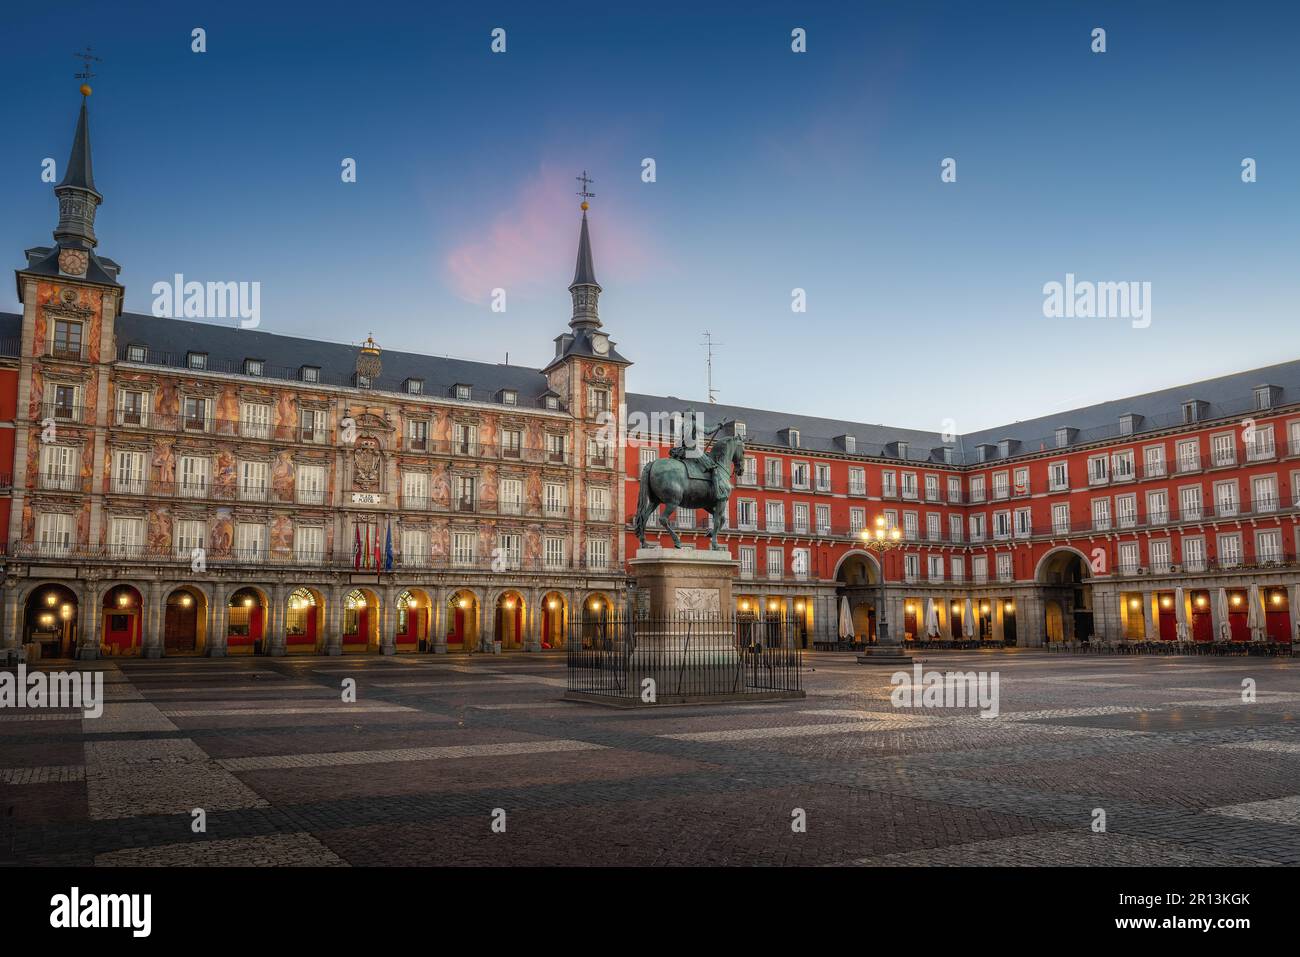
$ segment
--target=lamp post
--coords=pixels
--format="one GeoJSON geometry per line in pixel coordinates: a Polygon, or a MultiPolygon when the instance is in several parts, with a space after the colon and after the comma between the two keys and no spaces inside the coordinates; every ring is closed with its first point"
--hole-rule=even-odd
{"type": "Polygon", "coordinates": [[[870,551],[877,553],[879,562],[879,599],[877,617],[877,641],[875,646],[868,646],[857,658],[858,663],[864,664],[898,666],[909,666],[912,660],[904,651],[901,642],[893,640],[889,628],[885,603],[884,558],[885,554],[902,546],[901,531],[897,528],[886,528],[884,516],[877,516],[874,529],[865,529],[858,533],[864,547],[870,551]]]}

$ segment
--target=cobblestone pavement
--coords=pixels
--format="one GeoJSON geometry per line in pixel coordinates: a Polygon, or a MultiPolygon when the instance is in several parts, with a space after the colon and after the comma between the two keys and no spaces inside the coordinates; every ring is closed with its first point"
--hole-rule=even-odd
{"type": "Polygon", "coordinates": [[[561,702],[566,670],[561,656],[182,659],[83,663],[105,673],[106,704],[98,720],[73,712],[0,711],[0,858],[22,864],[131,865],[725,864],[730,865],[1285,865],[1300,861],[1300,665],[1284,659],[1082,658],[1021,652],[930,654],[926,670],[996,671],[1000,684],[1000,716],[986,719],[973,708],[893,708],[890,670],[825,653],[806,657],[806,700],[632,710],[561,702]],[[1256,701],[1242,702],[1243,680],[1255,682],[1256,701]],[[356,702],[342,701],[346,679],[355,679],[356,702]]]}

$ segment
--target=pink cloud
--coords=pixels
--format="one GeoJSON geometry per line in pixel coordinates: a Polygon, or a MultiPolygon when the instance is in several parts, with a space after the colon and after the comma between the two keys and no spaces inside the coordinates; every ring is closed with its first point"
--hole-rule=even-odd
{"type": "MultiPolygon", "coordinates": [[[[486,303],[494,288],[504,288],[510,296],[550,295],[572,281],[581,215],[572,165],[561,166],[545,163],[521,186],[513,202],[479,230],[459,230],[463,239],[447,252],[442,265],[454,294],[469,302],[486,303]]],[[[604,284],[614,281],[628,282],[648,273],[658,258],[646,231],[627,214],[627,207],[612,196],[608,201],[598,195],[588,215],[597,278],[604,284]]]]}

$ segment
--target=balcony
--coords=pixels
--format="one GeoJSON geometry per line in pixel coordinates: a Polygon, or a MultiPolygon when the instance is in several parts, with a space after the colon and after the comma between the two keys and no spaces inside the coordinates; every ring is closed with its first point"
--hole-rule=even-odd
{"type": "Polygon", "coordinates": [[[209,485],[205,477],[204,479],[192,479],[182,480],[179,484],[177,490],[178,496],[182,498],[193,498],[198,499],[207,498],[209,494],[209,485]]]}
{"type": "Polygon", "coordinates": [[[266,501],[268,488],[265,483],[249,483],[251,484],[240,483],[238,494],[239,500],[257,502],[266,501]]]}
{"type": "Polygon", "coordinates": [[[765,477],[764,484],[765,488],[774,489],[779,489],[783,488],[783,476],[778,473],[768,473],[765,477]]]}
{"type": "Polygon", "coordinates": [[[323,505],[326,501],[326,494],[324,490],[303,488],[298,488],[296,492],[296,500],[297,504],[308,505],[323,505]]]}
{"type": "MultiPolygon", "coordinates": [[[[247,439],[266,440],[271,438],[271,426],[267,423],[259,422],[241,421],[239,428],[240,436],[247,439]]],[[[138,422],[133,424],[142,424],[138,422]]]]}
{"type": "Polygon", "coordinates": [[[57,491],[76,491],[80,489],[80,475],[73,473],[52,473],[42,472],[39,477],[39,486],[42,490],[57,491]]]}
{"type": "Polygon", "coordinates": [[[149,494],[149,482],[142,477],[122,478],[115,477],[111,484],[112,494],[139,495],[149,494]]]}
{"type": "Polygon", "coordinates": [[[476,499],[472,496],[460,496],[455,501],[455,511],[466,513],[472,513],[476,511],[476,499]]]}
{"type": "Polygon", "coordinates": [[[1258,462],[1271,460],[1276,457],[1276,448],[1270,440],[1268,443],[1254,443],[1246,445],[1246,457],[1248,462],[1258,462]]]}
{"type": "MultiPolygon", "coordinates": [[[[607,507],[593,506],[589,506],[587,510],[587,520],[594,522],[608,522],[613,520],[613,510],[607,507]]],[[[679,520],[683,513],[679,511],[679,520]]],[[[692,525],[694,524],[692,516],[692,525]]]]}
{"type": "Polygon", "coordinates": [[[52,402],[41,405],[41,420],[52,419],[56,422],[83,423],[87,421],[89,417],[84,406],[61,402],[52,402]]]}
{"type": "Polygon", "coordinates": [[[853,481],[851,480],[848,485],[848,494],[854,496],[866,496],[867,490],[865,481],[853,481]]]}

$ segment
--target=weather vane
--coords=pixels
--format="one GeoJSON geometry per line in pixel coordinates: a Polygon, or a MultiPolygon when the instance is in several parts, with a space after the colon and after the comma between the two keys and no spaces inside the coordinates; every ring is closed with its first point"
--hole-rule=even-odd
{"type": "Polygon", "coordinates": [[[83,61],[83,72],[76,73],[74,76],[78,79],[90,79],[96,76],[91,70],[91,63],[102,62],[100,57],[93,55],[93,48],[88,45],[84,52],[78,51],[73,55],[83,61]]]}
{"type": "MultiPolygon", "coordinates": [[[[97,76],[92,71],[91,64],[103,61],[97,56],[93,55],[93,48],[88,44],[85,51],[75,52],[73,56],[83,60],[83,71],[74,74],[74,78],[86,81],[97,76]]],[[[81,89],[83,96],[87,96],[92,92],[88,82],[83,82],[81,89]]]]}
{"type": "Polygon", "coordinates": [[[585,200],[590,198],[594,198],[595,194],[588,191],[587,187],[594,181],[588,177],[585,168],[579,177],[574,178],[580,182],[582,188],[577,194],[585,200]]]}

